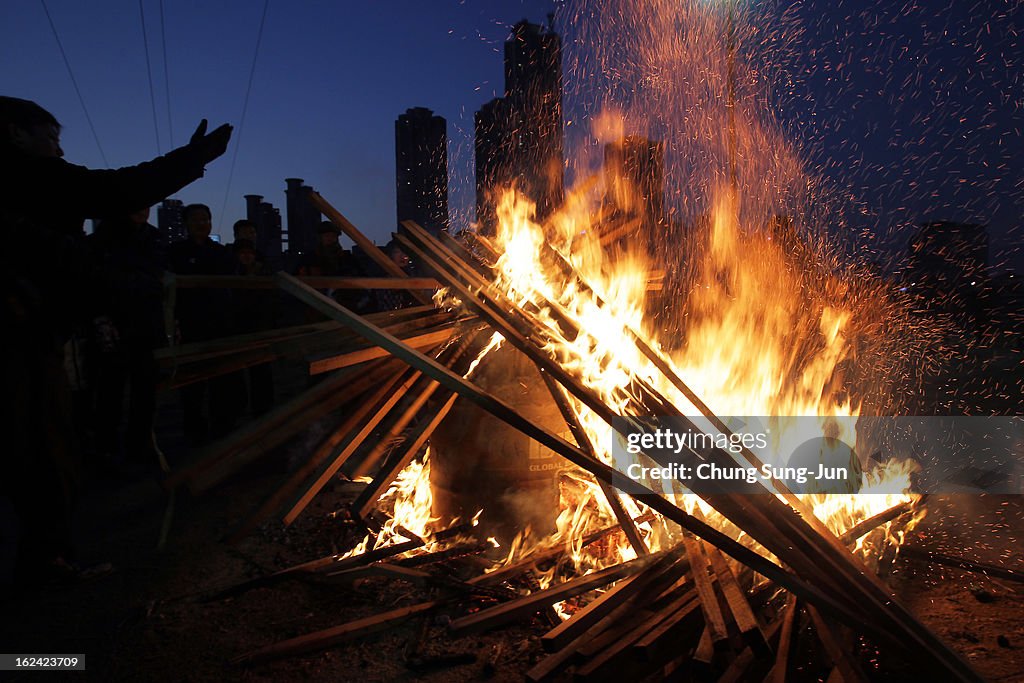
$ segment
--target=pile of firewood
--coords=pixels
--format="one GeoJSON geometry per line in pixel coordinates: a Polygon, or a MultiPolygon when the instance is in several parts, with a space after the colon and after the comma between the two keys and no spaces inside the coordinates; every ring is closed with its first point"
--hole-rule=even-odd
{"type": "MultiPolygon", "coordinates": [[[[440,597],[264,647],[239,658],[244,663],[314,650],[389,628],[409,619],[442,610],[459,614],[449,623],[452,636],[477,632],[545,612],[554,604],[580,597],[576,611],[541,638],[548,655],[526,674],[530,680],[546,680],[572,666],[581,680],[704,672],[724,680],[786,680],[798,636],[810,624],[832,666],[832,680],[865,680],[855,649],[859,637],[912,658],[935,680],[980,680],[976,672],[899,603],[885,584],[848,547],[855,539],[911,510],[906,504],[865,521],[837,538],[780,482],[773,482],[781,498],[757,482],[740,493],[708,479],[692,491],[773,556],[772,560],[639,483],[626,491],[647,515],[631,520],[612,485],[614,470],[597,457],[570,404],[577,400],[610,424],[618,416],[595,393],[544,351],[546,328],[537,309],[519,305],[494,286],[493,247],[481,236],[459,242],[445,234],[435,237],[410,222],[398,237],[404,248],[434,279],[408,278],[388,267],[393,279],[304,281],[283,273],[250,286],[276,286],[329,318],[326,322],[168,350],[162,359],[176,385],[282,356],[310,357],[310,373],[331,372],[323,381],[207,449],[192,464],[170,475],[167,486],[187,485],[193,492],[204,492],[342,404],[353,405],[345,420],[228,538],[237,540],[274,515],[289,525],[358,450],[364,456],[353,474],[373,477],[352,506],[352,515],[372,529],[381,526],[374,513],[376,500],[420,451],[457,398],[469,400],[595,477],[619,523],[581,540],[585,544],[623,533],[638,558],[521,595],[533,570],[557,563],[564,550],[555,547],[489,573],[469,560],[489,548],[465,524],[424,539],[403,531],[406,541],[351,557],[329,556],[219,591],[218,597],[302,575],[344,581],[361,576],[386,576],[431,587],[440,597]],[[537,365],[576,442],[572,443],[519,415],[511,406],[465,379],[474,342],[495,331],[537,365]],[[470,313],[443,312],[427,304],[391,313],[358,316],[314,288],[347,286],[429,288],[438,284],[449,288],[470,313]],[[678,527],[679,545],[652,553],[636,525],[657,516],[678,527]],[[430,569],[454,563],[476,569],[472,576],[430,569]],[[443,550],[402,557],[410,551],[443,539],[443,550]],[[406,437],[397,449],[388,446],[401,433],[406,437]],[[612,585],[597,597],[592,591],[612,585]]],[[[693,424],[653,386],[637,378],[625,422],[642,430],[653,416],[668,416],[693,424]]],[[[669,362],[634,332],[633,341],[654,366],[724,434],[729,431],[674,372],[669,362]]],[[[316,206],[384,267],[389,260],[317,194],[316,206]]],[[[589,286],[555,250],[546,245],[543,256],[584,291],[589,286]]],[[[579,331],[555,301],[542,302],[567,338],[579,331]]],[[[733,460],[719,450],[709,457],[724,468],[733,460]]],[[[213,282],[177,282],[177,286],[210,286],[213,282]]],[[[616,236],[625,228],[616,225],[606,232],[616,236]]]]}

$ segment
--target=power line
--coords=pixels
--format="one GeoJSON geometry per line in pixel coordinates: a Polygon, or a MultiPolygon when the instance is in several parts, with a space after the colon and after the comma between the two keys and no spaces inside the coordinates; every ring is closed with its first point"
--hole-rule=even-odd
{"type": "Polygon", "coordinates": [[[163,55],[163,62],[165,82],[165,96],[167,109],[168,131],[170,143],[170,148],[174,150],[173,129],[171,115],[171,104],[169,82],[169,70],[167,56],[167,46],[165,33],[164,4],[163,0],[159,0],[161,40],[163,55]]]}
{"type": "Polygon", "coordinates": [[[264,4],[256,41],[253,59],[251,65],[243,107],[235,140],[235,148],[231,164],[223,203],[218,222],[218,226],[223,225],[223,218],[225,213],[238,154],[248,105],[253,83],[255,70],[269,4],[269,0],[264,0],[264,4]]]}
{"type": "Polygon", "coordinates": [[[154,91],[147,34],[145,20],[143,0],[139,0],[140,21],[141,25],[146,67],[154,129],[158,155],[162,153],[158,125],[154,91]]]}
{"type": "Polygon", "coordinates": [[[107,160],[96,130],[94,126],[72,70],[69,60],[63,46],[56,28],[46,4],[45,0],[40,0],[70,77],[75,91],[84,113],[88,124],[98,148],[101,158],[105,166],[110,167],[107,160]]]}

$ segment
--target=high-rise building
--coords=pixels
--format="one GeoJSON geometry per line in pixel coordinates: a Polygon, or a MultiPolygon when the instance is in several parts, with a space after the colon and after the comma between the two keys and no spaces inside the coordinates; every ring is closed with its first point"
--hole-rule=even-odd
{"type": "Polygon", "coordinates": [[[314,251],[318,243],[318,228],[321,221],[321,214],[310,201],[309,196],[314,189],[303,184],[303,179],[297,178],[287,178],[286,183],[286,202],[287,230],[285,239],[288,251],[293,254],[308,253],[314,251]]]}
{"type": "Polygon", "coordinates": [[[988,287],[988,262],[989,242],[987,230],[984,225],[944,221],[922,223],[908,242],[908,265],[905,277],[907,290],[920,296],[932,306],[946,311],[956,318],[980,321],[982,317],[983,293],[988,287]]]}
{"type": "Polygon", "coordinates": [[[550,29],[524,20],[515,25],[505,45],[505,95],[488,103],[475,115],[476,142],[477,221],[485,232],[493,230],[497,194],[512,183],[537,204],[537,216],[541,221],[561,203],[564,191],[562,104],[561,38],[550,29]]]}
{"type": "Polygon", "coordinates": [[[395,121],[397,221],[411,220],[435,234],[447,230],[449,225],[446,120],[426,108],[418,107],[409,109],[395,121]]]}
{"type": "Polygon", "coordinates": [[[606,188],[606,202],[619,211],[640,218],[646,230],[650,231],[665,223],[664,202],[664,144],[639,136],[627,136],[620,140],[606,145],[604,151],[604,168],[606,188]]]}
{"type": "Polygon", "coordinates": [[[183,221],[182,212],[184,206],[182,200],[172,199],[165,199],[157,209],[157,223],[160,245],[165,247],[172,243],[183,240],[187,237],[183,221]]]}
{"type": "Polygon", "coordinates": [[[250,194],[245,196],[247,212],[247,219],[256,224],[257,232],[256,246],[271,262],[275,262],[282,254],[284,249],[283,245],[282,224],[280,211],[270,203],[264,201],[261,195],[250,194]]]}
{"type": "Polygon", "coordinates": [[[908,242],[909,270],[923,279],[952,288],[986,277],[989,246],[988,233],[984,225],[942,221],[922,223],[908,242]]]}

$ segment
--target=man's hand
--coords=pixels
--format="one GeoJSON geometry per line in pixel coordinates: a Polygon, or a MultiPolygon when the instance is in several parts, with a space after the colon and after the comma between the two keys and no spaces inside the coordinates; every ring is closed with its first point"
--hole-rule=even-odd
{"type": "Polygon", "coordinates": [[[224,124],[216,129],[212,133],[206,134],[208,121],[203,119],[192,136],[189,145],[198,150],[204,163],[214,160],[225,152],[233,129],[230,124],[224,124]]]}

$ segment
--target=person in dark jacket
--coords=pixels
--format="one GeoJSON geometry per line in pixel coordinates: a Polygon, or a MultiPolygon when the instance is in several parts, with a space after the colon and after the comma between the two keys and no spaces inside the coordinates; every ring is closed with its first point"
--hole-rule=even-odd
{"type": "Polygon", "coordinates": [[[163,309],[163,274],[166,257],[159,245],[157,228],[148,223],[149,207],[128,216],[101,221],[88,239],[110,289],[107,307],[112,338],[100,337],[93,346],[92,377],[98,451],[103,455],[123,461],[156,465],[158,461],[153,435],[158,373],[152,351],[166,345],[163,309]],[[126,392],[128,408],[127,420],[123,420],[122,409],[126,392]],[[123,441],[118,437],[123,421],[125,429],[123,441]]]}
{"type": "MultiPolygon", "coordinates": [[[[263,289],[238,289],[233,292],[233,325],[235,334],[243,334],[264,331],[273,328],[275,296],[276,291],[263,289]]],[[[250,366],[246,370],[248,381],[248,403],[253,415],[260,415],[268,411],[273,405],[274,387],[271,362],[250,366]]],[[[253,277],[268,276],[272,274],[263,261],[253,241],[243,238],[237,238],[238,232],[236,228],[236,239],[232,246],[236,261],[235,275],[253,277]]]]}
{"type": "MultiPolygon", "coordinates": [[[[341,230],[330,221],[323,221],[318,228],[319,242],[313,252],[309,254],[299,266],[298,273],[301,276],[358,277],[362,274],[351,252],[343,247],[339,241],[341,230]]],[[[368,296],[364,290],[346,288],[334,289],[329,288],[323,291],[344,306],[352,310],[362,312],[366,307],[368,296]]]]}
{"type": "MultiPolygon", "coordinates": [[[[237,403],[244,392],[239,387],[243,380],[239,373],[235,372],[185,385],[181,390],[185,435],[193,446],[201,445],[210,438],[222,436],[232,428],[240,413],[237,403]]],[[[235,267],[230,250],[211,239],[212,219],[210,208],[202,204],[189,204],[182,209],[182,218],[189,237],[171,245],[168,250],[168,268],[178,275],[233,275],[235,267]]],[[[229,336],[233,333],[231,314],[232,296],[231,290],[221,287],[204,288],[178,288],[175,310],[180,343],[187,344],[229,336]]]]}
{"type": "Polygon", "coordinates": [[[128,214],[153,204],[202,176],[205,164],[224,154],[232,129],[226,124],[207,135],[204,119],[187,145],[141,165],[113,170],[95,170],[63,161],[58,120],[35,102],[0,95],[0,238],[5,246],[0,255],[0,367],[4,387],[14,399],[12,409],[1,412],[0,429],[5,441],[1,456],[0,509],[11,517],[0,528],[15,528],[14,537],[0,537],[0,557],[10,557],[9,547],[16,547],[16,563],[0,565],[0,585],[15,579],[30,581],[75,577],[70,519],[76,489],[77,455],[74,441],[67,376],[63,366],[63,346],[75,326],[102,311],[104,299],[101,272],[84,243],[82,226],[85,218],[102,218],[128,214]]]}

